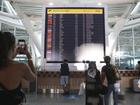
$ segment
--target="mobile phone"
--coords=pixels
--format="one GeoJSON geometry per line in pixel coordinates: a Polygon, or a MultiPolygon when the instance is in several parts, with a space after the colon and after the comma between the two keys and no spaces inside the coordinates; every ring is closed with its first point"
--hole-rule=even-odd
{"type": "Polygon", "coordinates": [[[24,54],[25,47],[26,43],[24,39],[19,39],[18,42],[19,54],[24,54]]]}

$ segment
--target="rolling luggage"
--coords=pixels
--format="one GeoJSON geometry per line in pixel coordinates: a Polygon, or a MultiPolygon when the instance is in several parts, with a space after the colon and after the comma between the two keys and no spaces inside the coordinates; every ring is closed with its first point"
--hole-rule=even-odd
{"type": "Polygon", "coordinates": [[[133,79],[133,91],[136,92],[140,92],[140,88],[138,87],[138,83],[139,79],[135,78],[137,79],[133,79]]]}

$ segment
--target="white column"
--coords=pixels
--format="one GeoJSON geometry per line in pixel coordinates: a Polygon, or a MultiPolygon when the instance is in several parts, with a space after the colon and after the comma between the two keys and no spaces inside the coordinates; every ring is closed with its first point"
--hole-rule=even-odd
{"type": "Polygon", "coordinates": [[[133,4],[128,7],[128,8],[120,18],[117,18],[116,22],[117,21],[115,25],[112,29],[113,30],[107,37],[107,43],[108,41],[107,45],[108,43],[106,50],[107,48],[107,53],[106,51],[107,55],[110,55],[111,56],[113,51],[116,49],[117,43],[117,39],[126,22],[128,21],[127,18],[130,14],[130,12],[131,12],[134,5],[133,4]]]}
{"type": "Polygon", "coordinates": [[[33,41],[37,48],[40,53],[41,53],[41,42],[40,44],[41,40],[41,35],[35,35],[33,30],[29,19],[20,9],[18,5],[19,4],[14,4],[15,9],[18,14],[18,15],[21,19],[29,35],[33,41]]]}

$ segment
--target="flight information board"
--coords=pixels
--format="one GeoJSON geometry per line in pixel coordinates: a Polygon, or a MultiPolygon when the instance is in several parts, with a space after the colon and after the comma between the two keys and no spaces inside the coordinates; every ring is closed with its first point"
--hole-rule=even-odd
{"type": "Polygon", "coordinates": [[[76,49],[81,46],[85,44],[90,44],[96,43],[94,44],[99,44],[103,47],[101,51],[104,55],[105,51],[105,29],[104,8],[85,8],[79,7],[69,8],[71,7],[63,8],[58,7],[56,8],[52,8],[48,7],[50,8],[46,8],[45,23],[45,28],[44,47],[44,58],[46,58],[48,62],[49,61],[62,61],[63,59],[67,59],[70,61],[77,61],[76,56],[76,49]]]}

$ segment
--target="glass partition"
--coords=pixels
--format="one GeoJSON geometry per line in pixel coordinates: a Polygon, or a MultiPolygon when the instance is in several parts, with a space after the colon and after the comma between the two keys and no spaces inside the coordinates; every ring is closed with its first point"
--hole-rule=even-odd
{"type": "Polygon", "coordinates": [[[117,53],[115,57],[115,62],[117,66],[121,69],[125,69],[130,70],[134,69],[137,63],[138,60],[139,62],[140,58],[140,26],[136,26],[126,30],[122,30],[120,34],[119,34],[117,47],[117,51],[116,51],[117,53]]]}

